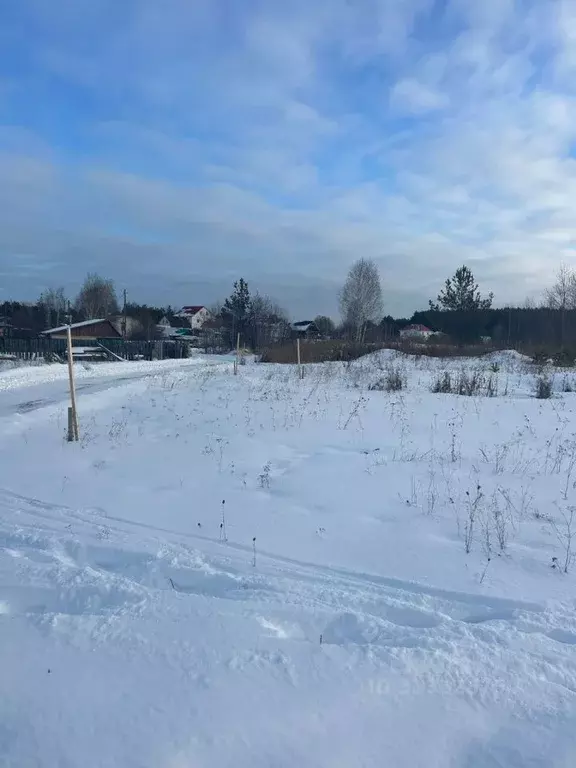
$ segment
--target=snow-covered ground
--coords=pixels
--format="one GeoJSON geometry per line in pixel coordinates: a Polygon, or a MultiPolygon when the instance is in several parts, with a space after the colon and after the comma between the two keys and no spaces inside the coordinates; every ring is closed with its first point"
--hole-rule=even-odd
{"type": "Polygon", "coordinates": [[[230,363],[219,359],[93,366],[79,377],[80,443],[65,443],[66,397],[64,365],[0,373],[0,766],[163,768],[377,767],[396,768],[572,768],[576,763],[576,567],[565,542],[576,527],[569,519],[576,500],[576,394],[569,392],[571,376],[556,372],[556,397],[539,401],[532,396],[534,372],[513,352],[475,361],[431,361],[382,352],[351,364],[307,366],[302,382],[291,366],[246,365],[233,377],[230,363]],[[490,378],[499,395],[491,398],[433,394],[430,386],[447,369],[455,377],[462,368],[490,378]],[[408,387],[398,392],[371,390],[394,366],[408,387]]]}

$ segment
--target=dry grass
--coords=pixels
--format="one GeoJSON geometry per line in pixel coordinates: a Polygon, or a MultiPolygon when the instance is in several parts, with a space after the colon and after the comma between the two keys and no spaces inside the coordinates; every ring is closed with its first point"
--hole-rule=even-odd
{"type": "MultiPolygon", "coordinates": [[[[420,343],[416,342],[401,341],[362,344],[339,340],[320,340],[318,341],[301,341],[301,358],[303,363],[317,363],[333,361],[347,361],[356,359],[370,353],[384,349],[392,349],[408,354],[439,358],[476,357],[492,352],[495,348],[484,345],[465,345],[461,346],[424,342],[420,343]]],[[[267,363],[277,363],[292,364],[297,362],[296,341],[282,344],[272,345],[263,351],[261,361],[267,363]]]]}

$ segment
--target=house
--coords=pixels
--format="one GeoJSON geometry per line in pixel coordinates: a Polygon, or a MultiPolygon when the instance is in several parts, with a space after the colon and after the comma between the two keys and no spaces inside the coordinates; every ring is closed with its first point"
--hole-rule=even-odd
{"type": "Polygon", "coordinates": [[[399,331],[400,338],[404,339],[427,340],[436,333],[423,324],[411,324],[399,331]]]}
{"type": "Polygon", "coordinates": [[[308,339],[317,339],[321,337],[321,334],[314,321],[308,320],[291,323],[291,334],[293,338],[308,339]]]}
{"type": "Polygon", "coordinates": [[[190,338],[195,335],[188,322],[185,317],[177,316],[170,318],[164,315],[156,326],[159,336],[165,339],[173,340],[177,339],[190,338]]]}
{"type": "Polygon", "coordinates": [[[175,317],[186,320],[189,327],[195,330],[199,329],[211,318],[211,314],[205,306],[199,305],[191,305],[189,306],[183,306],[179,312],[175,313],[175,317]]]}
{"type": "Polygon", "coordinates": [[[136,318],[129,315],[125,316],[122,313],[113,315],[108,318],[111,323],[120,335],[129,339],[136,334],[142,332],[143,328],[142,323],[136,318]]]}
{"type": "MultiPolygon", "coordinates": [[[[122,336],[108,319],[91,319],[86,321],[70,324],[72,340],[91,341],[96,341],[102,339],[118,339],[122,336]]],[[[46,330],[41,333],[41,336],[52,339],[66,339],[68,326],[64,325],[58,327],[46,330]]]]}

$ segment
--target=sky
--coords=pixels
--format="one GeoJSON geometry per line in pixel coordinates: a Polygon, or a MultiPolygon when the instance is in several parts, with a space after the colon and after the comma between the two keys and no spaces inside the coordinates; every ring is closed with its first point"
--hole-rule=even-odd
{"type": "Polygon", "coordinates": [[[0,298],[35,299],[46,287],[64,285],[72,296],[89,270],[111,278],[135,300],[158,304],[208,304],[229,294],[234,280],[243,275],[251,287],[272,296],[296,318],[323,313],[337,315],[337,293],[351,264],[360,257],[375,259],[381,272],[386,312],[403,316],[425,307],[460,264],[470,265],[484,292],[493,291],[498,306],[540,295],[561,262],[576,266],[576,0],[161,0],[8,0],[0,4],[0,298]]]}

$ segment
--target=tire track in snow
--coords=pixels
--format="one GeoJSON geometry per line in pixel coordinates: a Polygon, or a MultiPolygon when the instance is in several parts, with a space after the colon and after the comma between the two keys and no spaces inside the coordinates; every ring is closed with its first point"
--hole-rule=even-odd
{"type": "MultiPolygon", "coordinates": [[[[22,560],[27,559],[37,568],[54,567],[65,591],[68,571],[90,573],[85,602],[87,609],[98,602],[88,590],[99,587],[109,594],[115,589],[126,596],[126,609],[145,600],[151,591],[170,590],[180,594],[256,603],[253,609],[260,624],[278,637],[315,640],[321,635],[326,644],[394,647],[417,646],[426,647],[471,636],[483,641],[539,638],[553,647],[576,647],[576,625],[567,608],[557,605],[552,610],[540,604],[476,594],[461,593],[391,578],[304,562],[260,551],[257,573],[249,568],[250,546],[231,542],[223,545],[213,538],[194,533],[176,531],[107,515],[102,509],[76,510],[0,490],[0,509],[22,524],[0,531],[0,550],[22,560]],[[287,608],[302,612],[302,627],[286,629],[283,618],[287,608]],[[145,531],[145,538],[138,541],[143,550],[135,551],[122,547],[133,530],[145,531]],[[82,544],[75,540],[78,533],[96,539],[96,543],[82,544]]],[[[45,597],[46,611],[58,612],[63,606],[62,598],[45,597]]],[[[0,601],[9,606],[15,594],[0,590],[0,601]]],[[[72,605],[82,605],[82,592],[71,596],[72,605]]],[[[118,610],[117,600],[112,595],[109,608],[118,610]]],[[[15,602],[21,606],[26,602],[21,593],[15,602]]],[[[29,599],[38,603],[33,592],[29,599]]]]}

